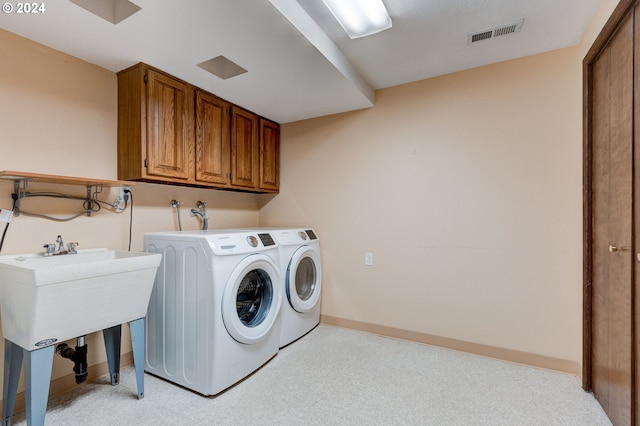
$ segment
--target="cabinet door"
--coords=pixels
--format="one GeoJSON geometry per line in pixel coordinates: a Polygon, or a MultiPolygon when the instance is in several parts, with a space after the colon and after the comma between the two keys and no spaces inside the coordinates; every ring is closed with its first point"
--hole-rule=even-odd
{"type": "Polygon", "coordinates": [[[231,176],[232,186],[237,187],[258,190],[259,165],[258,159],[259,155],[258,122],[258,116],[240,108],[233,106],[231,120],[231,143],[232,159],[231,176]]]}
{"type": "Polygon", "coordinates": [[[196,172],[195,177],[197,181],[225,186],[230,185],[230,165],[231,161],[230,148],[231,144],[229,130],[230,125],[229,110],[229,105],[226,101],[200,91],[196,91],[196,172]]]}
{"type": "Polygon", "coordinates": [[[280,129],[278,124],[264,119],[260,119],[260,189],[267,191],[278,191],[279,187],[279,159],[280,139],[279,131],[280,129]]]}
{"type": "Polygon", "coordinates": [[[145,162],[148,175],[152,175],[184,180],[188,180],[191,176],[193,144],[193,92],[191,87],[181,82],[149,69],[147,75],[147,157],[145,162]]]}

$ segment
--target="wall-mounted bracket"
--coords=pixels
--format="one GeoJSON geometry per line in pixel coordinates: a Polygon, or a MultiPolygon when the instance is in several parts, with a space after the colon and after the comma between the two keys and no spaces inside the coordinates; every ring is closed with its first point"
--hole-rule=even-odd
{"type": "Polygon", "coordinates": [[[0,179],[11,179],[14,183],[14,194],[12,194],[14,202],[14,216],[19,216],[22,200],[31,196],[27,191],[29,182],[37,182],[53,184],[74,185],[81,185],[85,186],[87,190],[86,194],[85,208],[87,216],[91,216],[98,201],[98,195],[103,192],[103,187],[108,187],[123,186],[128,188],[136,184],[134,182],[126,181],[117,181],[98,179],[84,178],[24,172],[8,171],[0,171],[0,179]]]}
{"type": "MultiPolygon", "coordinates": [[[[28,185],[28,178],[22,179],[14,179],[14,194],[12,194],[14,201],[14,216],[19,216],[20,214],[21,201],[31,196],[27,191],[28,185]]],[[[87,216],[91,216],[92,212],[93,212],[98,200],[98,195],[103,192],[103,184],[86,185],[86,197],[84,206],[87,216]]]]}
{"type": "Polygon", "coordinates": [[[14,204],[14,211],[13,215],[16,217],[19,216],[20,210],[21,200],[27,197],[28,178],[22,179],[14,179],[14,197],[15,195],[14,204]]]}
{"type": "Polygon", "coordinates": [[[86,187],[87,195],[85,203],[85,207],[87,216],[91,216],[95,206],[98,199],[98,195],[103,191],[103,184],[96,184],[94,185],[87,185],[86,187]]]}

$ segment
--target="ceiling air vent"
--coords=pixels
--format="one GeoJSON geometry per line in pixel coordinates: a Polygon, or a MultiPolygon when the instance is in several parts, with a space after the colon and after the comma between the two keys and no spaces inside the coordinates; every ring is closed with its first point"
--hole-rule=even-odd
{"type": "Polygon", "coordinates": [[[515,33],[520,32],[524,21],[522,18],[521,20],[496,27],[475,32],[467,34],[467,44],[472,44],[480,41],[515,33]]]}
{"type": "Polygon", "coordinates": [[[139,6],[127,0],[69,0],[73,3],[79,6],[93,14],[114,24],[117,24],[142,9],[139,6]]]}
{"type": "Polygon", "coordinates": [[[221,55],[207,61],[197,64],[197,66],[207,71],[224,80],[247,72],[247,70],[238,65],[224,56],[221,55]]]}

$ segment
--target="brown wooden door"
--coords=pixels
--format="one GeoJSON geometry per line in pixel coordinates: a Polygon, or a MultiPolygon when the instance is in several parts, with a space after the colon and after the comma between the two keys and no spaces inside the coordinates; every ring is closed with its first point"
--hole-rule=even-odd
{"type": "Polygon", "coordinates": [[[229,102],[197,90],[196,98],[196,181],[217,184],[221,186],[228,186],[230,182],[230,167],[231,159],[230,148],[231,144],[229,130],[230,125],[229,108],[229,102]]]}
{"type": "Polygon", "coordinates": [[[193,92],[191,86],[149,69],[147,75],[147,156],[146,160],[147,174],[185,180],[191,177],[193,142],[193,92]]]}
{"type": "Polygon", "coordinates": [[[633,110],[633,59],[633,40],[634,36],[633,14],[629,14],[617,33],[595,62],[592,69],[592,202],[592,336],[591,361],[592,387],[594,394],[612,421],[614,425],[630,425],[634,419],[635,404],[634,399],[635,386],[634,371],[633,305],[632,301],[634,280],[635,256],[633,249],[633,110]]]}
{"type": "Polygon", "coordinates": [[[231,172],[232,186],[258,190],[259,164],[259,141],[258,116],[240,108],[232,106],[231,124],[232,160],[231,172]]]}
{"type": "Polygon", "coordinates": [[[260,119],[260,189],[270,191],[278,191],[279,187],[279,160],[280,138],[279,134],[280,126],[276,123],[264,119],[260,119]]]}

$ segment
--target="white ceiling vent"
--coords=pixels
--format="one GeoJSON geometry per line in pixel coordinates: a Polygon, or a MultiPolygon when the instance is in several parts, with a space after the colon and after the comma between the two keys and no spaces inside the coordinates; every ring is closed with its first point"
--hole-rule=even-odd
{"type": "Polygon", "coordinates": [[[127,0],[69,0],[73,3],[81,7],[97,16],[110,22],[113,24],[117,24],[142,9],[139,6],[127,0]]]}
{"type": "Polygon", "coordinates": [[[224,80],[247,72],[247,70],[238,65],[224,56],[221,55],[207,61],[197,64],[197,66],[207,71],[224,80]]]}
{"type": "Polygon", "coordinates": [[[520,32],[524,21],[523,19],[517,21],[499,26],[467,34],[467,44],[472,44],[480,41],[498,37],[516,33],[520,32]]]}

